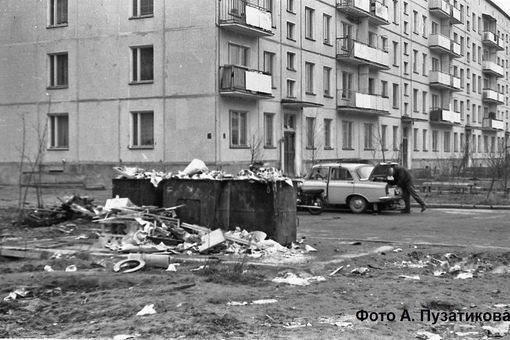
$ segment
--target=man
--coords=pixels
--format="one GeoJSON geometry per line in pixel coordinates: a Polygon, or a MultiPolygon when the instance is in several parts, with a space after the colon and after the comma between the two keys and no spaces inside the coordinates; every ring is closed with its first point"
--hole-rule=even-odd
{"type": "Polygon", "coordinates": [[[397,165],[389,168],[388,175],[393,177],[393,180],[389,180],[388,183],[399,186],[402,190],[402,194],[404,201],[405,205],[405,209],[400,212],[403,213],[410,214],[410,197],[412,196],[421,206],[421,212],[425,211],[427,207],[425,203],[417,191],[414,186],[413,178],[411,174],[408,170],[401,166],[397,165]]]}

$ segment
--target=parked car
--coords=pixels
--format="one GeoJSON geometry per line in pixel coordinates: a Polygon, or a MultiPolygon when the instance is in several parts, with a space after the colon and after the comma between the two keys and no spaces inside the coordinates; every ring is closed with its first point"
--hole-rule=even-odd
{"type": "Polygon", "coordinates": [[[386,163],[376,166],[368,164],[354,163],[326,163],[313,166],[311,170],[301,185],[301,190],[323,189],[323,199],[326,206],[332,206],[337,205],[348,206],[351,211],[355,213],[361,213],[370,209],[377,211],[395,209],[398,205],[399,200],[402,198],[400,188],[394,186],[390,186],[386,181],[387,167],[392,165],[390,163],[386,163]]]}

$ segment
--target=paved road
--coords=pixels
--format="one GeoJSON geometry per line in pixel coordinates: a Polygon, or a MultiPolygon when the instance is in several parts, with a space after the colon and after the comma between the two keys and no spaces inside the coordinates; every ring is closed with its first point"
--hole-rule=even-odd
{"type": "Polygon", "coordinates": [[[298,212],[299,223],[298,230],[298,238],[305,237],[309,239],[347,239],[400,242],[412,244],[423,243],[460,245],[471,246],[510,248],[510,210],[441,209],[429,209],[421,214],[416,207],[413,213],[408,215],[395,212],[384,212],[378,215],[366,214],[354,214],[346,211],[338,212],[326,212],[318,216],[313,216],[303,211],[298,212]]]}

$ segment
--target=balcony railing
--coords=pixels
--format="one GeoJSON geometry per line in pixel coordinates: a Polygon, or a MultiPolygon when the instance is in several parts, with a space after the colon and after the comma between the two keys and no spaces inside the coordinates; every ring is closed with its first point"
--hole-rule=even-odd
{"type": "Polygon", "coordinates": [[[272,81],[271,76],[262,72],[235,65],[225,65],[220,68],[220,93],[227,96],[247,98],[272,98],[272,81]]]}
{"type": "Polygon", "coordinates": [[[339,89],[337,92],[337,101],[338,109],[342,111],[352,111],[370,113],[378,115],[385,114],[389,114],[390,104],[390,98],[379,95],[363,93],[352,90],[344,89],[339,89]]]}
{"type": "Polygon", "coordinates": [[[219,18],[218,23],[220,27],[239,33],[254,37],[267,36],[273,35],[272,28],[272,20],[271,13],[265,8],[243,0],[219,0],[219,18]]]}
{"type": "Polygon", "coordinates": [[[462,24],[462,21],[460,9],[459,9],[452,5],[451,7],[450,18],[450,22],[453,24],[462,24]]]}
{"type": "Polygon", "coordinates": [[[389,14],[388,7],[383,3],[377,0],[371,0],[370,7],[370,11],[371,15],[369,19],[373,24],[380,25],[385,25],[389,24],[389,14]]]}
{"type": "Polygon", "coordinates": [[[452,111],[448,109],[433,107],[430,111],[429,116],[430,114],[430,121],[449,124],[460,124],[461,120],[461,116],[459,112],[452,111]]]}
{"type": "Polygon", "coordinates": [[[437,17],[442,18],[449,18],[451,15],[452,9],[450,8],[454,7],[449,3],[444,0],[431,0],[429,3],[429,9],[431,13],[437,17]]]}
{"type": "Polygon", "coordinates": [[[503,43],[502,39],[493,32],[491,31],[483,31],[482,38],[482,43],[487,46],[490,47],[495,48],[498,50],[504,50],[503,43]]]}
{"type": "Polygon", "coordinates": [[[491,88],[484,88],[482,94],[482,100],[487,102],[499,104],[503,104],[504,102],[504,95],[491,88]]]}
{"type": "Polygon", "coordinates": [[[489,73],[497,77],[503,77],[504,75],[504,68],[495,62],[488,60],[484,60],[482,63],[482,72],[489,73]]]}
{"type": "Polygon", "coordinates": [[[482,123],[482,127],[485,128],[499,130],[503,130],[505,129],[505,125],[503,121],[491,118],[483,118],[482,123]]]}
{"type": "Polygon", "coordinates": [[[370,6],[371,8],[370,0],[337,0],[336,6],[338,10],[342,12],[354,17],[367,17],[370,13],[370,6]]]}
{"type": "Polygon", "coordinates": [[[429,47],[430,49],[439,53],[449,53],[452,57],[457,58],[461,56],[461,49],[460,44],[452,40],[447,36],[440,34],[431,34],[429,41],[429,47]]]}
{"type": "Polygon", "coordinates": [[[450,74],[435,70],[431,70],[429,73],[429,86],[438,88],[458,91],[461,89],[461,80],[460,78],[450,74]]]}
{"type": "Polygon", "coordinates": [[[358,65],[368,65],[380,69],[389,69],[389,56],[387,51],[382,49],[376,48],[347,37],[337,38],[337,44],[336,48],[337,52],[336,56],[338,60],[341,60],[347,63],[358,65]]]}

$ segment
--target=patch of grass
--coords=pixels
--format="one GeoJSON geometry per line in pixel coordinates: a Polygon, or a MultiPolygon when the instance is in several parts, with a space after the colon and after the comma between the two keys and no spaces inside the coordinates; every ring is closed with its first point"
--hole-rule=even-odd
{"type": "Polygon", "coordinates": [[[242,260],[229,264],[224,264],[215,262],[207,264],[203,270],[194,272],[198,275],[206,277],[206,282],[218,283],[219,284],[232,283],[256,286],[267,285],[267,282],[264,280],[265,276],[254,272],[252,268],[249,269],[246,263],[246,256],[242,260]]]}

